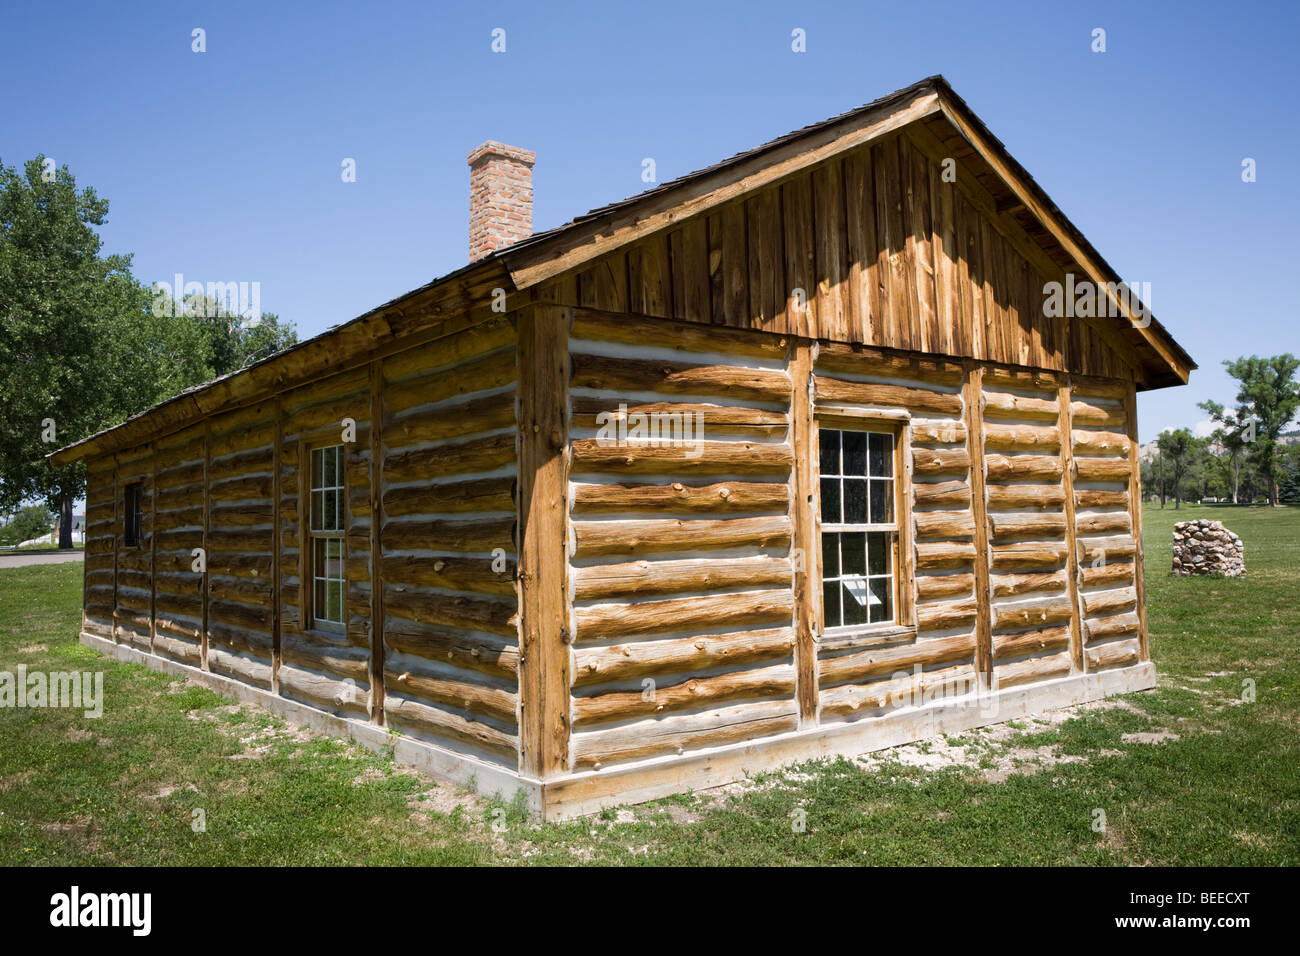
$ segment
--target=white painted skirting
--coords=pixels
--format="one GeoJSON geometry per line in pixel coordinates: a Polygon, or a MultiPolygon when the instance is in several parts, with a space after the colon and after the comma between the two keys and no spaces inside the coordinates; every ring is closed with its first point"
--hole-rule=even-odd
{"type": "Polygon", "coordinates": [[[621,804],[641,802],[685,791],[706,789],[741,779],[746,775],[812,759],[872,752],[941,734],[950,734],[1119,694],[1149,689],[1157,685],[1154,664],[1146,662],[1093,674],[1077,675],[896,710],[883,716],[848,722],[817,725],[782,734],[681,755],[668,755],[599,770],[574,773],[542,783],[497,766],[354,719],[340,717],[245,684],[82,631],[80,642],[116,659],[141,664],[161,672],[189,678],[221,694],[258,705],[314,730],[349,739],[376,752],[392,747],[394,759],[445,780],[509,800],[523,790],[528,808],[550,820],[571,818],[621,804]]]}

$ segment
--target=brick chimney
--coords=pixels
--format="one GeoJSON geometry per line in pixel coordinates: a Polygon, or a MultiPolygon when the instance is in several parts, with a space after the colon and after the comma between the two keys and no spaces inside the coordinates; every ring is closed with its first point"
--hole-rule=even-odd
{"type": "Polygon", "coordinates": [[[467,158],[470,170],[469,260],[473,262],[494,251],[532,235],[532,171],[536,153],[489,140],[472,151],[467,158]]]}

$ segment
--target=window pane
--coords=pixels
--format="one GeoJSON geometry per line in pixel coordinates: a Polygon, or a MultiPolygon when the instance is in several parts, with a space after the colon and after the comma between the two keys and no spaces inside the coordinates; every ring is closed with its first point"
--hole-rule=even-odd
{"type": "Polygon", "coordinates": [[[866,534],[861,532],[841,533],[842,574],[846,576],[857,574],[866,574],[866,534]]]}
{"type": "Polygon", "coordinates": [[[835,430],[820,429],[819,434],[820,459],[819,460],[821,475],[839,475],[839,447],[840,433],[835,430]]]}
{"type": "Polygon", "coordinates": [[[861,476],[866,475],[866,455],[867,435],[862,432],[846,431],[842,433],[843,447],[843,474],[861,476]]]}
{"type": "Polygon", "coordinates": [[[323,449],[313,449],[311,453],[311,484],[312,488],[318,488],[322,486],[323,482],[323,449]]]}
{"type": "Polygon", "coordinates": [[[824,523],[839,523],[841,519],[839,480],[834,478],[822,478],[820,482],[821,508],[821,516],[824,523]]]}
{"type": "Polygon", "coordinates": [[[330,599],[329,606],[329,619],[334,622],[339,623],[343,623],[343,611],[342,582],[338,581],[329,581],[328,586],[330,599]]]}
{"type": "Polygon", "coordinates": [[[843,601],[843,624],[848,625],[869,623],[867,601],[867,579],[861,577],[845,578],[842,583],[843,601]]]}
{"type": "Polygon", "coordinates": [[[822,562],[821,575],[824,578],[839,576],[838,535],[834,533],[824,533],[822,537],[822,562]]]}
{"type": "Polygon", "coordinates": [[[871,622],[892,621],[892,596],[891,579],[887,577],[869,579],[871,594],[871,622]]]}
{"type": "Polygon", "coordinates": [[[885,532],[868,532],[868,573],[874,575],[888,574],[891,554],[891,535],[885,532]]]}
{"type": "Polygon", "coordinates": [[[842,623],[840,611],[839,596],[840,587],[837,581],[828,581],[823,583],[824,627],[837,627],[842,623]]]}
{"type": "Polygon", "coordinates": [[[873,477],[887,477],[892,476],[892,435],[873,433],[869,436],[870,446],[870,472],[873,477]]]}
{"type": "Polygon", "coordinates": [[[863,479],[845,478],[843,482],[844,488],[844,523],[862,524],[867,522],[867,481],[863,479]]]}
{"type": "Polygon", "coordinates": [[[893,516],[892,498],[893,486],[892,479],[886,480],[874,479],[870,481],[871,489],[871,522],[879,524],[893,523],[893,516]]]}

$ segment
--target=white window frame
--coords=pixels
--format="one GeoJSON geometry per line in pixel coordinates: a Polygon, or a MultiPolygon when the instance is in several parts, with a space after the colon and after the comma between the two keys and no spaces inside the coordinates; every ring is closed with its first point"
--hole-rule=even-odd
{"type": "Polygon", "coordinates": [[[307,450],[306,500],[304,510],[306,521],[305,578],[309,626],[315,630],[345,631],[347,622],[347,559],[346,522],[347,508],[346,468],[346,447],[340,444],[310,446],[307,450]],[[330,543],[337,542],[339,576],[323,574],[323,563],[329,560],[330,543]],[[330,585],[337,585],[338,619],[328,616],[330,585]],[[328,528],[324,519],[326,495],[334,499],[334,526],[328,528]],[[334,474],[325,475],[326,454],[334,452],[334,474]],[[321,456],[321,480],[317,484],[317,455],[321,456]],[[327,605],[322,614],[322,604],[327,605]]]}
{"type": "Polygon", "coordinates": [[[817,463],[816,480],[817,571],[816,582],[819,634],[829,640],[880,631],[891,631],[911,627],[911,622],[902,619],[905,609],[901,600],[904,569],[900,561],[903,525],[911,520],[910,511],[905,509],[902,457],[905,444],[906,418],[891,416],[868,417],[858,414],[845,414],[838,409],[833,412],[817,414],[813,454],[817,463]],[[888,574],[872,575],[868,563],[861,577],[870,596],[870,579],[889,578],[890,614],[887,620],[843,623],[841,595],[840,623],[829,625],[824,588],[827,581],[844,581],[842,550],[837,556],[838,565],[835,576],[828,576],[825,564],[825,535],[851,533],[881,533],[885,535],[888,560],[888,574]],[[823,478],[836,481],[837,491],[842,485],[845,477],[842,458],[834,474],[823,475],[821,467],[822,436],[824,432],[856,432],[865,434],[867,463],[862,477],[867,483],[868,520],[873,517],[870,513],[870,486],[872,481],[888,481],[892,515],[892,521],[845,522],[842,510],[838,521],[825,521],[826,510],[822,495],[823,478]],[[888,476],[870,477],[870,434],[887,435],[890,441],[889,457],[890,471],[888,476]]]}

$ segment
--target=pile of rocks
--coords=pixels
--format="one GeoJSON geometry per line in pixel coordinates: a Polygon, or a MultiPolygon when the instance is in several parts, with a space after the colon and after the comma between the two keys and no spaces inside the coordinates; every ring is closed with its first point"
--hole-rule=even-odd
{"type": "Polygon", "coordinates": [[[1176,523],[1173,530],[1173,548],[1172,573],[1181,576],[1197,574],[1236,577],[1245,576],[1244,550],[1240,537],[1223,526],[1222,522],[1202,519],[1176,523]]]}

